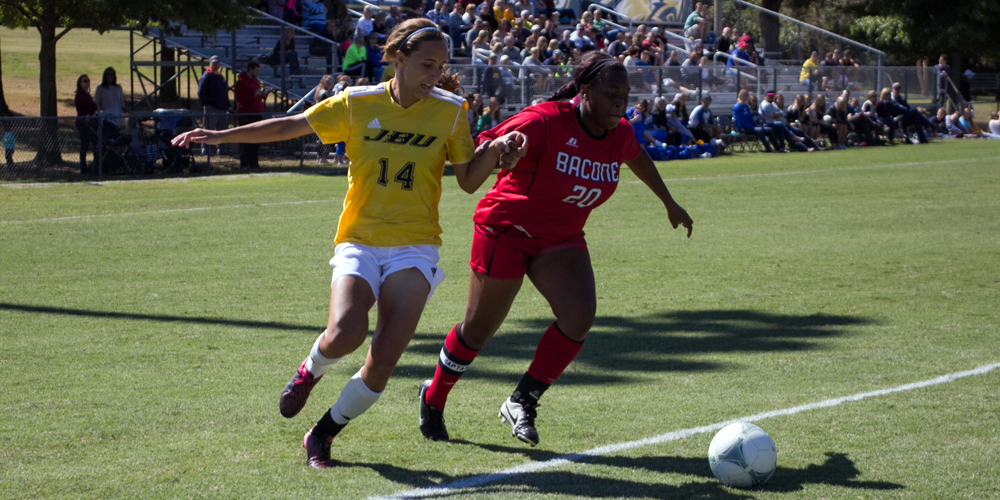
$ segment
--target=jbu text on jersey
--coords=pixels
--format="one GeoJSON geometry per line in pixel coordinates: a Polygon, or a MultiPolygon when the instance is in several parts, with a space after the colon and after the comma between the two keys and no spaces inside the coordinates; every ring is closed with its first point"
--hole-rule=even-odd
{"type": "Polygon", "coordinates": [[[399,144],[425,148],[430,146],[437,138],[436,136],[426,136],[422,134],[418,134],[380,129],[377,135],[373,136],[364,135],[364,141],[378,141],[391,144],[399,144]]]}

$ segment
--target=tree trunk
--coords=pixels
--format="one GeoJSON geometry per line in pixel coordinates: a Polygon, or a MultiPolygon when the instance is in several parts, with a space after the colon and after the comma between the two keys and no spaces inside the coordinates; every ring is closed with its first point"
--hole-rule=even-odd
{"type": "MultiPolygon", "coordinates": [[[[175,80],[163,86],[159,93],[164,103],[174,104],[178,101],[177,81],[175,80]]],[[[176,67],[170,66],[161,66],[160,83],[166,82],[176,74],[176,67]]],[[[162,45],[160,61],[165,62],[175,62],[175,50],[171,48],[167,48],[162,45]]]]}
{"type": "Polygon", "coordinates": [[[2,50],[0,50],[0,115],[5,116],[10,116],[10,110],[8,104],[6,103],[3,86],[2,77],[2,50]]]}
{"type": "MultiPolygon", "coordinates": [[[[765,12],[759,12],[759,21],[761,32],[761,47],[765,52],[778,53],[780,58],[784,58],[790,55],[784,54],[780,45],[780,32],[781,28],[779,18],[772,14],[765,12]]],[[[761,7],[774,12],[778,12],[782,4],[783,0],[762,0],[761,7]]]]}
{"type": "Polygon", "coordinates": [[[43,3],[43,9],[39,24],[37,28],[41,38],[39,57],[40,116],[44,117],[41,123],[39,147],[35,159],[36,163],[47,165],[62,163],[59,145],[58,134],[58,122],[53,118],[57,116],[56,63],[56,44],[58,40],[56,36],[57,23],[58,19],[53,6],[43,3]],[[45,117],[54,117],[51,119],[44,119],[45,117]]]}

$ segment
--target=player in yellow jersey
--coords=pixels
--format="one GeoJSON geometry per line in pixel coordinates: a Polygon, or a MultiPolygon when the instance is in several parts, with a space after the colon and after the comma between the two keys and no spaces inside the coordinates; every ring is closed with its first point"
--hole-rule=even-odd
{"type": "Polygon", "coordinates": [[[317,468],[333,467],[329,449],[332,439],[351,420],[361,415],[380,397],[399,358],[413,336],[423,308],[444,275],[437,265],[441,229],[437,221],[443,169],[446,159],[452,162],[460,188],[473,194],[490,175],[494,167],[508,168],[525,152],[527,137],[516,131],[475,149],[469,130],[465,100],[437,86],[457,88],[457,77],[444,71],[448,58],[445,36],[429,19],[415,19],[399,24],[386,40],[384,60],[395,63],[396,78],[377,86],[351,88],[310,108],[304,114],[267,120],[223,131],[197,129],[174,138],[173,145],[185,146],[192,142],[212,144],[282,141],[315,132],[325,144],[345,141],[349,157],[348,190],[337,232],[328,324],[295,375],[282,392],[279,405],[282,416],[293,417],[302,409],[311,390],[330,365],[363,345],[369,329],[368,310],[378,304],[377,322],[364,366],[348,381],[335,404],[304,437],[308,465],[317,468]]]}

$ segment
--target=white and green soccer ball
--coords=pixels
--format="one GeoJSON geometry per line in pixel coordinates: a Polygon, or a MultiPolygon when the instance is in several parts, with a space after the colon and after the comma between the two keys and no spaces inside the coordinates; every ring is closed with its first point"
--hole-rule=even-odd
{"type": "Polygon", "coordinates": [[[776,449],[774,443],[768,434],[758,426],[747,423],[734,423],[723,428],[713,437],[708,452],[708,458],[711,469],[716,478],[725,485],[742,488],[759,487],[770,479],[776,469],[776,449]]]}

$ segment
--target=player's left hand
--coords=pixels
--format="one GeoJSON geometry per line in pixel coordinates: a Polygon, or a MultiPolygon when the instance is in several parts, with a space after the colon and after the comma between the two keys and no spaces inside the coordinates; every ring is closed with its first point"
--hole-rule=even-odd
{"type": "Polygon", "coordinates": [[[503,169],[513,169],[518,160],[526,154],[528,146],[528,137],[523,133],[518,131],[514,131],[497,138],[491,143],[491,148],[494,148],[499,157],[498,166],[503,169]]]}
{"type": "Polygon", "coordinates": [[[690,238],[693,230],[693,221],[684,209],[674,202],[666,205],[668,218],[673,228],[676,228],[681,225],[687,229],[687,237],[690,238]]]}

